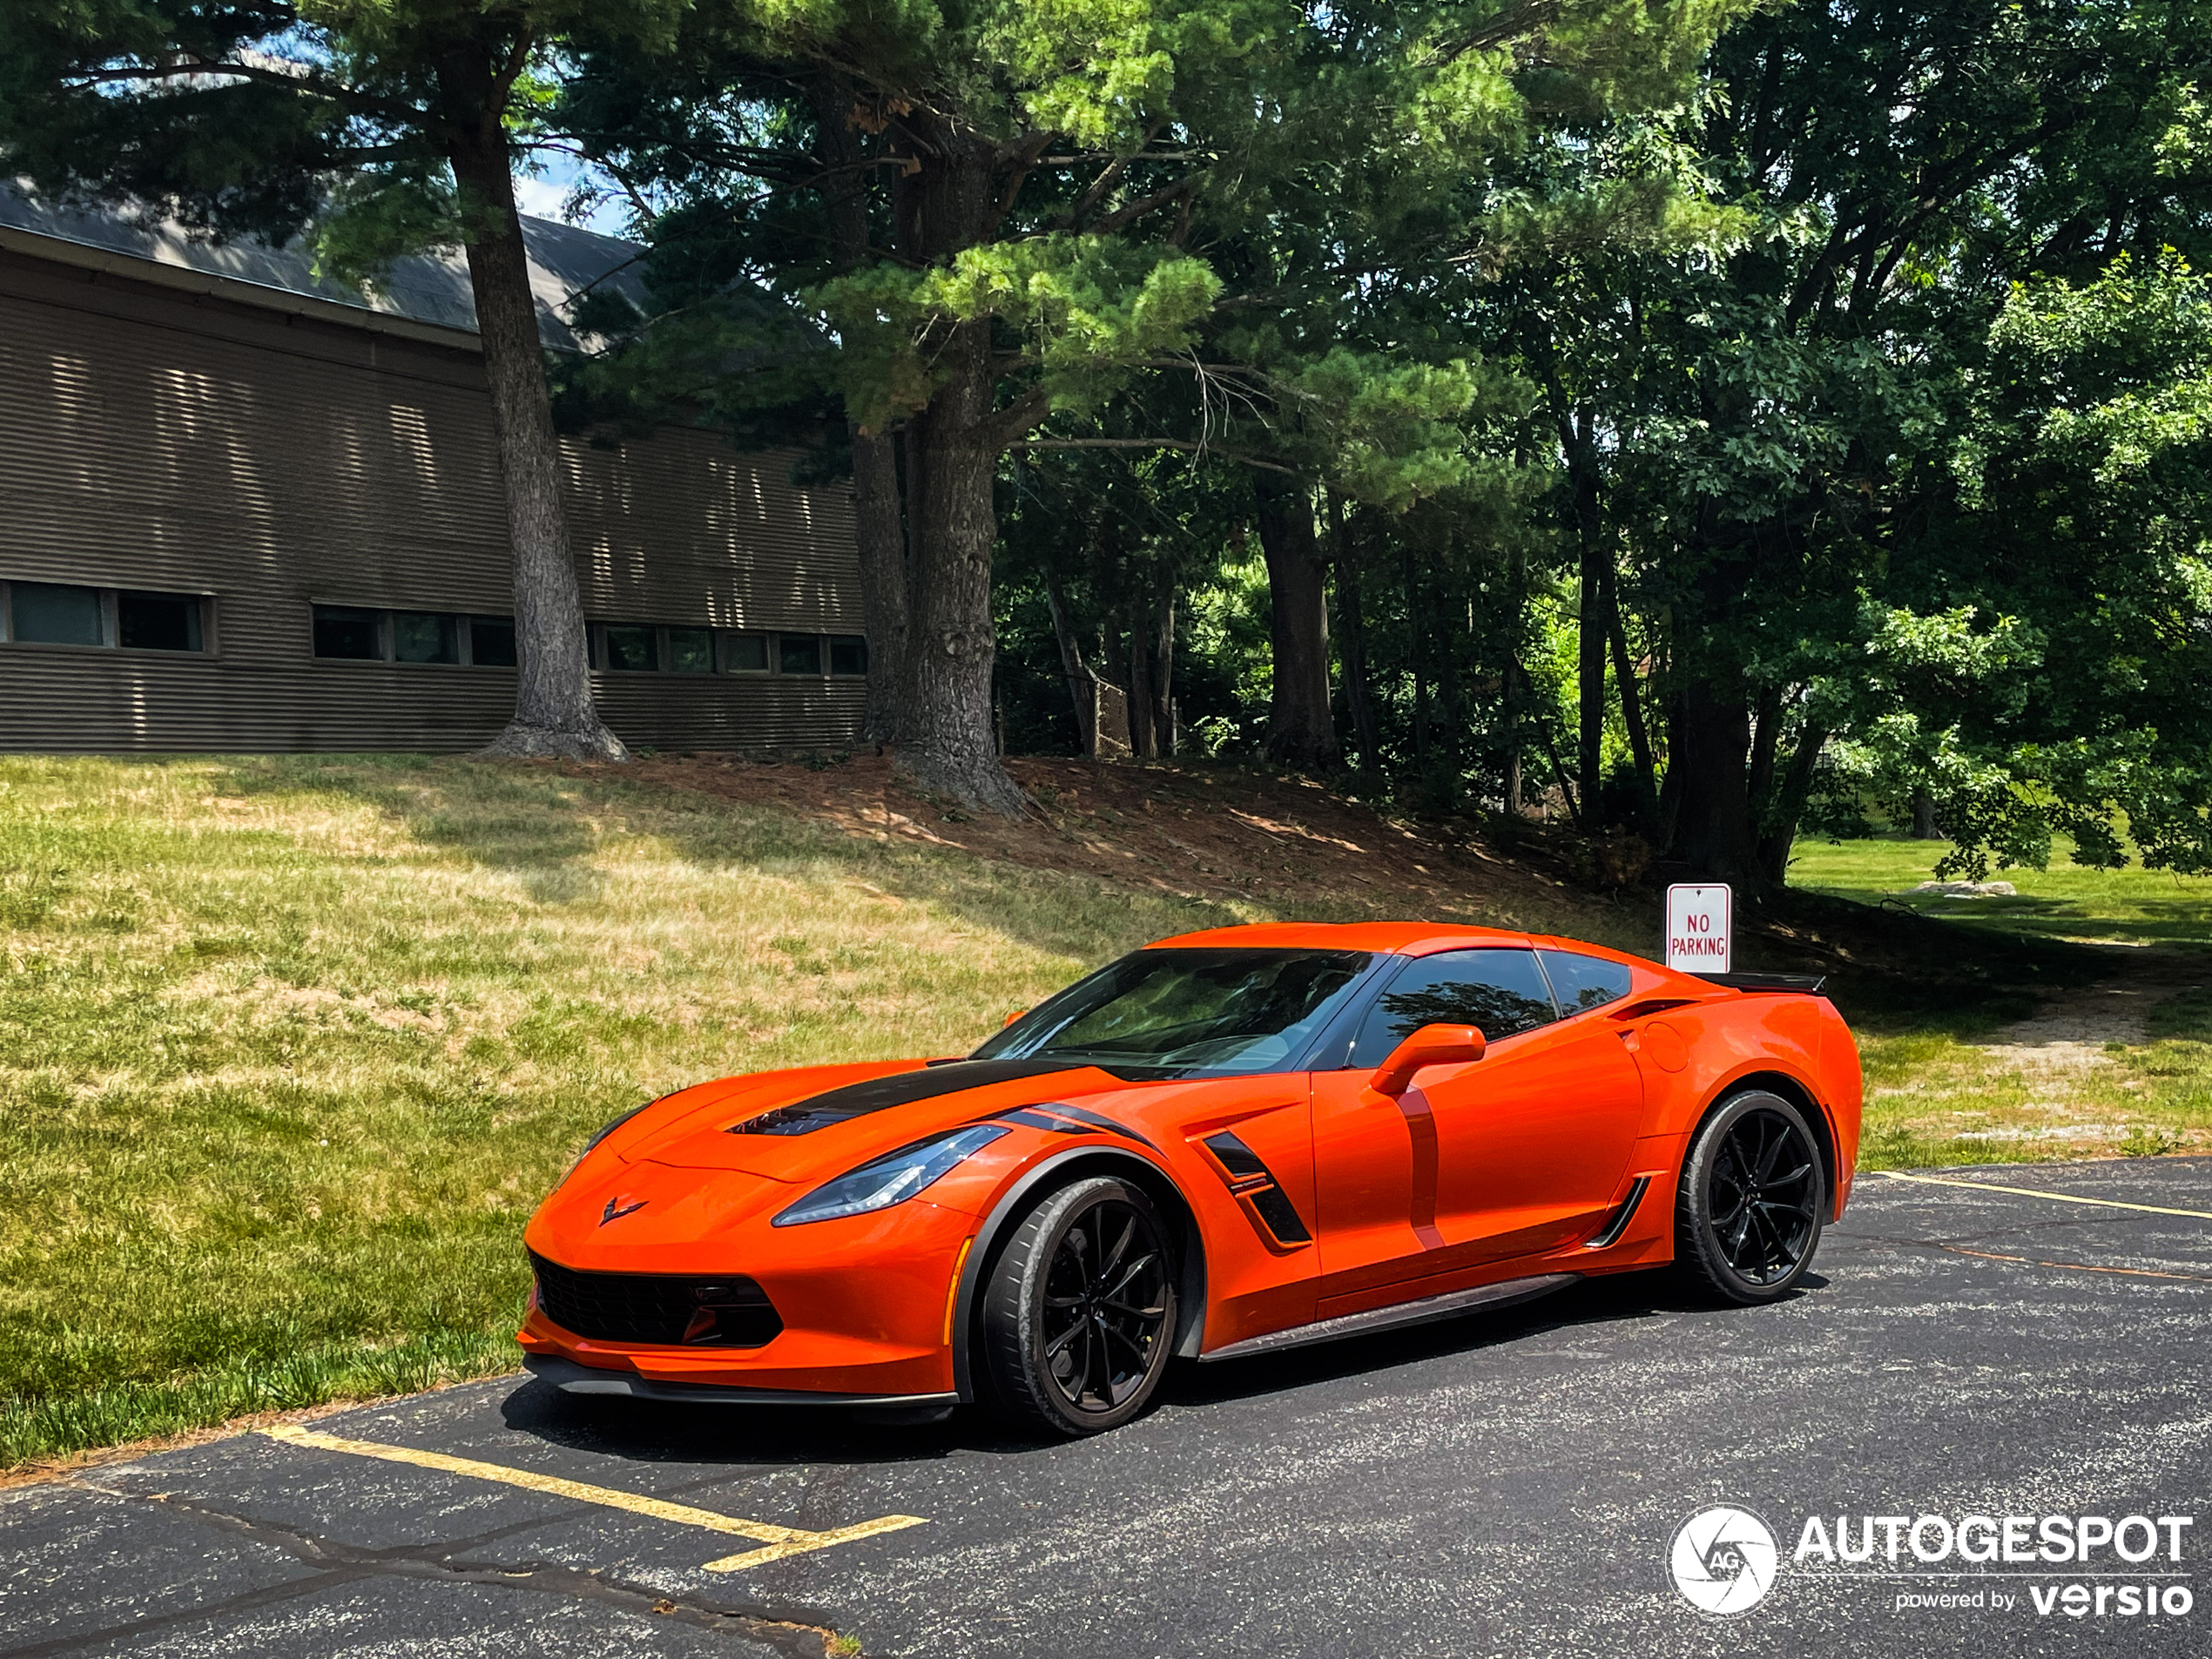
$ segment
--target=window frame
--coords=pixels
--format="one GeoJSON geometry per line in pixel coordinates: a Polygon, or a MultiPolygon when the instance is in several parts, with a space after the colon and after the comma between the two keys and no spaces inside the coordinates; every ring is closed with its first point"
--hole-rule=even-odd
{"type": "Polygon", "coordinates": [[[82,653],[112,653],[128,658],[172,660],[211,658],[219,655],[216,593],[187,588],[158,588],[95,582],[57,582],[37,577],[0,577],[0,647],[82,653]],[[83,589],[94,594],[101,638],[96,643],[21,639],[15,621],[15,590],[19,585],[83,589]],[[197,604],[200,644],[198,649],[126,645],[120,641],[119,602],[124,592],[197,604]]]}

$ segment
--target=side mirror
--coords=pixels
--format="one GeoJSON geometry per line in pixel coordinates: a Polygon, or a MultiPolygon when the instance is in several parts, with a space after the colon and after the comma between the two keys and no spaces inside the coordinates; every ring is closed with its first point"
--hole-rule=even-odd
{"type": "Polygon", "coordinates": [[[1016,1009],[1008,1014],[1002,1022],[1002,1028],[1010,1026],[1023,1017],[1028,1010],[1025,1009],[1016,1009]]]}
{"type": "Polygon", "coordinates": [[[1402,1096],[1410,1086],[1416,1073],[1426,1067],[1480,1061],[1487,1050],[1486,1038],[1478,1028],[1466,1025],[1431,1024],[1419,1028],[1405,1038],[1372,1076],[1368,1086],[1379,1094],[1393,1098],[1402,1096]]]}

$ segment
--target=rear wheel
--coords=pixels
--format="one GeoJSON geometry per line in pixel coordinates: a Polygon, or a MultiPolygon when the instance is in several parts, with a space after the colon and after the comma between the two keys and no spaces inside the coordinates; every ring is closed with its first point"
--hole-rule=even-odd
{"type": "Polygon", "coordinates": [[[1147,1405],[1166,1366],[1176,1322],[1175,1284],[1165,1227],[1156,1207],[1140,1189],[1118,1178],[1096,1177],[1078,1181],[1049,1197],[1022,1223],[992,1271],[981,1302],[981,1345],[995,1395],[1008,1413],[1028,1425],[1072,1437],[1098,1433],[1128,1422],[1147,1405]]]}
{"type": "Polygon", "coordinates": [[[1800,1109],[1775,1093],[1750,1089],[1724,1100],[1699,1127],[1685,1160],[1676,1204],[1676,1261],[1692,1287],[1740,1305],[1774,1302],[1794,1288],[1809,1268],[1819,1240],[1827,1188],[1817,1144],[1800,1109]]]}

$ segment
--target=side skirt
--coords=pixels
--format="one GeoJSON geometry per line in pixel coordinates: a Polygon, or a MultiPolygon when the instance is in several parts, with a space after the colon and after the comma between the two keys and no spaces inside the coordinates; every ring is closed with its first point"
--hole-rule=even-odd
{"type": "Polygon", "coordinates": [[[1578,1273],[1556,1273],[1515,1279],[1433,1296],[1412,1302],[1338,1317],[1240,1340],[1200,1355],[1201,1363],[1253,1356],[1383,1330],[1440,1320],[1480,1308],[1497,1308],[1530,1300],[1566,1286],[1582,1276],[1578,1273]]]}

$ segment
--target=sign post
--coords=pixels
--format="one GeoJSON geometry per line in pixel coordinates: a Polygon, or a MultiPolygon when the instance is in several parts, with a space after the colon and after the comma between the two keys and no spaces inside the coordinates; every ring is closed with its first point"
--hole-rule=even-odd
{"type": "Polygon", "coordinates": [[[1730,972],[1732,954],[1732,890],[1726,885],[1670,885],[1667,890],[1664,961],[1667,968],[1685,972],[1710,974],[1730,972]]]}

